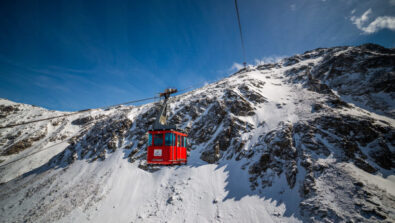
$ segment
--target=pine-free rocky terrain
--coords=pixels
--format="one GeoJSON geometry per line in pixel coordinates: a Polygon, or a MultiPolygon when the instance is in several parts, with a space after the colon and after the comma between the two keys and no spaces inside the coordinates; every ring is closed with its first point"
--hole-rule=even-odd
{"type": "MultiPolygon", "coordinates": [[[[268,222],[395,222],[395,101],[395,51],[371,43],[355,47],[321,48],[283,59],[277,63],[251,66],[217,82],[172,98],[169,107],[169,121],[188,131],[190,143],[188,165],[153,167],[146,165],[147,131],[153,123],[159,104],[154,103],[138,106],[121,106],[105,110],[97,109],[76,115],[0,130],[0,222],[268,222]]],[[[66,113],[0,99],[0,126],[65,114],[66,113]]]]}

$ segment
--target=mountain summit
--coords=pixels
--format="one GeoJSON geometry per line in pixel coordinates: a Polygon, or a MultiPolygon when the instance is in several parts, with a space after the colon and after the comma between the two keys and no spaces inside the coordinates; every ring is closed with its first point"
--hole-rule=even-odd
{"type": "MultiPolygon", "coordinates": [[[[139,106],[121,106],[105,110],[95,109],[81,114],[0,130],[0,216],[1,222],[87,222],[260,222],[395,222],[395,100],[395,51],[371,43],[356,47],[320,48],[284,59],[277,63],[249,66],[222,80],[170,99],[168,109],[170,122],[186,130],[190,140],[188,165],[152,167],[146,164],[147,132],[154,122],[155,115],[159,108],[157,102],[139,106]]],[[[26,121],[67,114],[0,99],[0,125],[4,126],[26,121]]]]}

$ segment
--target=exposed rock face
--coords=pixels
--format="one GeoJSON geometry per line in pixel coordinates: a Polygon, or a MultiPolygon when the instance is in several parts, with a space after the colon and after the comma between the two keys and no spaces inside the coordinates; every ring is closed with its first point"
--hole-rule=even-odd
{"type": "MultiPolygon", "coordinates": [[[[308,209],[310,216],[321,216],[316,219],[326,218],[338,221],[344,221],[353,217],[347,216],[338,216],[336,211],[324,206],[320,203],[312,204],[308,202],[310,198],[314,199],[318,195],[316,185],[317,176],[330,174],[334,171],[341,171],[336,168],[321,164],[317,161],[323,157],[333,156],[335,162],[351,162],[360,169],[370,173],[375,173],[383,169],[391,170],[395,167],[393,162],[395,154],[388,149],[393,146],[393,137],[394,129],[375,124],[372,119],[340,115],[342,116],[323,116],[307,122],[300,122],[294,125],[282,125],[278,130],[270,132],[263,137],[265,143],[254,145],[258,147],[264,147],[264,151],[258,162],[251,165],[249,171],[251,175],[252,188],[255,189],[259,184],[264,187],[271,186],[273,178],[284,172],[290,188],[294,187],[296,176],[298,172],[297,163],[301,165],[306,173],[300,185],[300,194],[308,201],[302,203],[302,210],[308,209]]],[[[368,215],[378,220],[388,219],[389,215],[388,209],[384,214],[382,211],[395,201],[391,197],[385,206],[381,203],[371,208],[365,200],[364,193],[359,192],[353,195],[362,203],[356,206],[368,206],[368,215]]],[[[366,215],[366,209],[358,208],[358,214],[362,216],[366,215]]],[[[358,190],[356,186],[349,190],[358,190]]],[[[352,183],[355,179],[349,179],[352,183]]],[[[346,208],[352,208],[352,204],[346,208]]]]}
{"type": "Polygon", "coordinates": [[[12,105],[0,105],[0,119],[5,118],[9,115],[9,114],[18,112],[19,110],[18,106],[12,105]]]}
{"type": "Polygon", "coordinates": [[[82,125],[87,124],[87,123],[92,121],[93,119],[94,121],[94,118],[90,116],[85,117],[79,118],[73,121],[72,122],[73,125],[82,125]]]}
{"type": "MultiPolygon", "coordinates": [[[[226,91],[223,97],[225,106],[229,109],[231,113],[237,116],[249,116],[254,115],[253,108],[248,101],[238,94],[231,90],[226,90],[226,91]]],[[[252,94],[248,94],[246,95],[250,95],[252,94]]]]}
{"type": "Polygon", "coordinates": [[[253,176],[249,179],[252,183],[252,187],[254,190],[257,184],[256,181],[259,176],[261,178],[263,187],[271,186],[272,180],[276,175],[278,176],[285,172],[286,177],[288,184],[292,189],[295,185],[297,171],[297,151],[293,144],[292,134],[293,130],[293,126],[289,124],[280,123],[280,130],[274,130],[266,134],[259,137],[259,141],[254,146],[258,150],[263,147],[264,151],[259,160],[259,161],[250,166],[249,173],[253,176]]]}
{"type": "Polygon", "coordinates": [[[393,104],[389,103],[388,98],[394,100],[395,96],[394,90],[395,74],[395,49],[387,49],[375,44],[366,44],[358,47],[338,47],[326,49],[319,49],[296,56],[296,58],[290,58],[286,59],[284,65],[287,66],[291,65],[293,61],[302,60],[308,58],[317,58],[317,56],[323,56],[319,64],[314,64],[304,65],[297,68],[292,68],[286,72],[292,81],[302,81],[310,88],[323,93],[327,93],[332,89],[338,92],[339,94],[348,96],[354,102],[371,108],[381,113],[394,118],[393,104]],[[379,97],[378,94],[389,95],[386,97],[379,97]]]}
{"type": "MultiPolygon", "coordinates": [[[[77,159],[89,159],[93,161],[98,160],[96,159],[105,160],[107,152],[113,152],[122,144],[126,134],[127,134],[129,129],[133,122],[126,117],[122,115],[118,117],[113,117],[99,121],[87,132],[78,136],[75,138],[71,139],[71,145],[67,147],[65,151],[53,160],[52,162],[62,162],[66,159],[69,164],[73,162],[77,159]]],[[[88,119],[93,120],[92,118],[88,118],[88,119]]]]}
{"type": "Polygon", "coordinates": [[[21,140],[18,141],[14,143],[15,139],[19,137],[21,134],[21,132],[19,132],[15,135],[11,135],[6,139],[10,140],[9,144],[11,144],[10,146],[5,149],[2,155],[10,155],[18,153],[32,146],[34,142],[36,142],[42,139],[46,136],[47,130],[48,129],[42,129],[42,131],[31,134],[21,140]]]}
{"type": "Polygon", "coordinates": [[[12,146],[5,150],[3,154],[6,155],[11,155],[17,153],[18,153],[23,150],[31,146],[32,144],[30,140],[28,139],[24,139],[20,141],[19,141],[16,143],[12,145],[12,146]]]}

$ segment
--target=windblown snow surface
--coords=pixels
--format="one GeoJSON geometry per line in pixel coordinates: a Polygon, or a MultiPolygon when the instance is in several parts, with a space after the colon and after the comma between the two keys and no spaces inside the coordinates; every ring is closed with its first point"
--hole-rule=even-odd
{"type": "MultiPolygon", "coordinates": [[[[170,120],[188,132],[191,146],[187,165],[175,166],[148,166],[145,161],[147,137],[147,130],[153,123],[158,104],[154,103],[138,106],[122,106],[105,110],[97,109],[76,115],[10,128],[0,129],[0,222],[7,222],[383,222],[395,222],[395,185],[394,162],[395,152],[394,111],[395,51],[368,44],[357,47],[340,47],[314,50],[282,60],[278,63],[251,66],[217,82],[175,97],[170,102],[170,120]]],[[[0,99],[0,126],[65,114],[69,114],[0,99]]]]}

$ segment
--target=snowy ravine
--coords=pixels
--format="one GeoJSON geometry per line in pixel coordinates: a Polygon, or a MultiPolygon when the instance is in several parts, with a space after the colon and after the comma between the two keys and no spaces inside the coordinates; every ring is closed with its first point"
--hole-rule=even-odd
{"type": "MultiPolygon", "coordinates": [[[[339,47],[313,50],[284,59],[277,63],[251,66],[217,82],[170,99],[169,120],[188,131],[191,146],[187,165],[152,167],[145,163],[147,131],[153,123],[159,105],[155,103],[138,106],[122,106],[105,110],[97,109],[76,115],[0,130],[0,222],[296,222],[395,222],[395,50],[371,44],[356,47],[339,47]]],[[[0,126],[60,115],[65,113],[0,99],[0,126]]]]}

